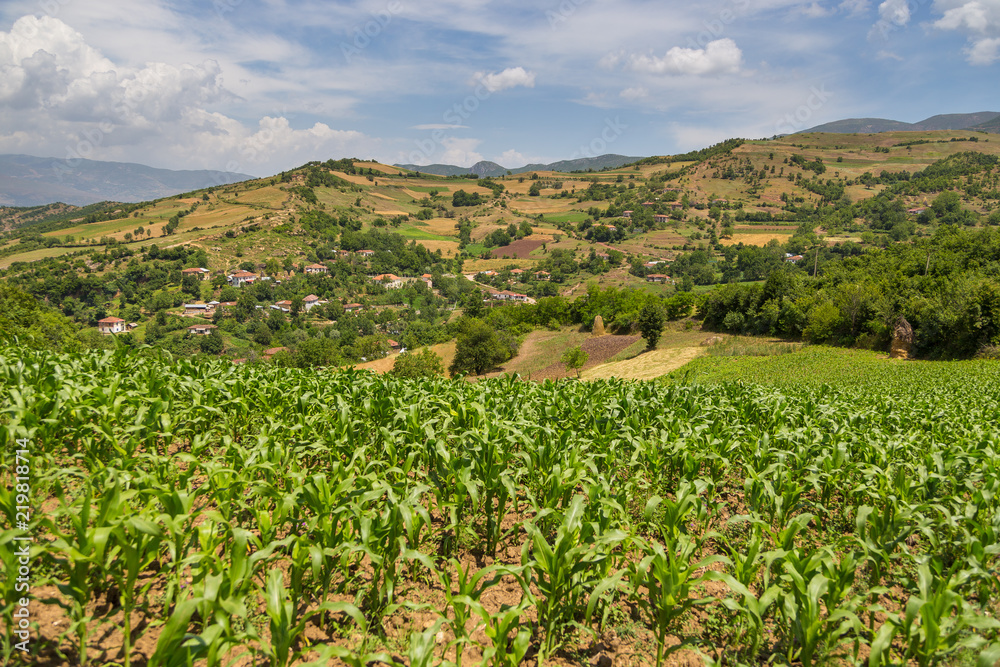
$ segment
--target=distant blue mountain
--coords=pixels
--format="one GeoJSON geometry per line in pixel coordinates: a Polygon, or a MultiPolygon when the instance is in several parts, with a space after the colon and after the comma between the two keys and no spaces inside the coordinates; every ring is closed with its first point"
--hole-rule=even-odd
{"type": "Polygon", "coordinates": [[[73,160],[8,154],[0,156],[0,205],[15,206],[35,206],[58,202],[80,206],[102,201],[137,202],[157,199],[207,187],[232,183],[255,178],[245,174],[205,170],[184,170],[180,171],[154,168],[138,164],[77,159],[73,160]]]}

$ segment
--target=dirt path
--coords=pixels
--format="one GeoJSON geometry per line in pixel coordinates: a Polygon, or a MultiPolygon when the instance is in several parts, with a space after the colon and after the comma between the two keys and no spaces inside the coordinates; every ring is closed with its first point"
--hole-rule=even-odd
{"type": "Polygon", "coordinates": [[[680,347],[663,349],[647,352],[628,360],[605,364],[583,371],[581,379],[600,379],[614,377],[622,379],[636,379],[643,380],[657,378],[686,364],[705,351],[701,347],[680,347]]]}

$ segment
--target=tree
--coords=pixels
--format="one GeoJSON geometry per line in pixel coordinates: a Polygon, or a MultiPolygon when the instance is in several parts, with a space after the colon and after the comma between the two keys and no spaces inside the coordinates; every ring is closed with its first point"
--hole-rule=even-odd
{"type": "Polygon", "coordinates": [[[516,349],[516,344],[508,334],[502,334],[486,323],[476,319],[469,319],[465,326],[465,330],[458,336],[455,356],[449,370],[452,376],[470,372],[479,375],[510,359],[516,349]]]}
{"type": "Polygon", "coordinates": [[[642,337],[647,343],[647,349],[651,350],[655,348],[661,335],[664,321],[664,314],[663,309],[659,303],[653,302],[648,302],[639,313],[638,324],[642,337]]]}
{"type": "Polygon", "coordinates": [[[477,318],[481,316],[484,310],[482,294],[478,289],[473,289],[464,296],[462,303],[465,315],[473,318],[477,318]]]}
{"type": "Polygon", "coordinates": [[[441,358],[427,347],[418,353],[408,352],[397,357],[390,373],[396,377],[407,378],[420,378],[440,376],[444,375],[444,368],[441,358]]]}
{"type": "Polygon", "coordinates": [[[566,366],[567,370],[576,370],[578,379],[580,376],[580,370],[587,362],[589,358],[589,354],[583,350],[581,346],[576,347],[565,351],[561,358],[561,362],[566,366]]]}
{"type": "Polygon", "coordinates": [[[218,354],[223,351],[224,345],[222,337],[218,329],[213,329],[209,335],[202,337],[199,343],[199,346],[202,352],[206,354],[218,354]]]}

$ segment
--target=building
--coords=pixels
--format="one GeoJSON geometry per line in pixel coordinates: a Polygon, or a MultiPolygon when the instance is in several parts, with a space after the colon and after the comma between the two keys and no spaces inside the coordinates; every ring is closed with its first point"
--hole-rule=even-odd
{"type": "Polygon", "coordinates": [[[622,217],[626,219],[630,219],[632,217],[633,211],[631,210],[627,210],[622,213],[622,217]]]}
{"type": "Polygon", "coordinates": [[[654,217],[654,222],[661,223],[665,223],[669,221],[669,216],[665,214],[654,214],[653,219],[654,217]]]}
{"type": "Polygon", "coordinates": [[[193,276],[200,280],[206,280],[210,275],[210,271],[205,268],[197,267],[199,268],[189,268],[181,270],[182,277],[193,276]]]}
{"type": "Polygon", "coordinates": [[[323,303],[318,296],[314,294],[310,294],[304,298],[304,306],[307,312],[308,311],[319,304],[323,303]]]}
{"type": "Polygon", "coordinates": [[[239,287],[247,283],[253,284],[258,278],[256,274],[244,271],[239,271],[228,276],[227,280],[231,286],[239,287]]]}
{"type": "Polygon", "coordinates": [[[364,249],[366,250],[361,250],[357,251],[357,254],[364,257],[370,257],[372,256],[376,253],[372,250],[364,249]]]}
{"type": "Polygon", "coordinates": [[[328,269],[325,265],[319,264],[313,264],[305,267],[305,273],[310,274],[324,274],[328,273],[328,269]]]}
{"type": "Polygon", "coordinates": [[[373,281],[381,284],[388,289],[397,289],[403,287],[404,281],[399,277],[392,274],[380,274],[372,277],[373,281]]]}
{"type": "Polygon", "coordinates": [[[421,275],[421,280],[426,284],[429,289],[433,289],[433,278],[431,274],[425,274],[427,273],[421,275]]]}
{"type": "Polygon", "coordinates": [[[188,316],[207,315],[213,313],[215,309],[215,305],[211,304],[198,303],[184,304],[184,315],[188,316]]]}
{"type": "Polygon", "coordinates": [[[287,352],[290,350],[286,347],[273,347],[265,350],[263,354],[265,360],[269,360],[276,354],[280,352],[287,352]]]}
{"type": "Polygon", "coordinates": [[[785,261],[788,262],[795,263],[802,260],[804,256],[800,255],[792,255],[790,256],[786,256],[786,257],[785,261]]]}
{"type": "Polygon", "coordinates": [[[211,334],[212,330],[218,328],[214,325],[210,324],[197,324],[187,327],[188,331],[195,335],[207,335],[211,334]]]}
{"type": "Polygon", "coordinates": [[[402,345],[398,342],[392,339],[387,339],[387,342],[390,348],[394,351],[399,351],[402,349],[402,345]]]}
{"type": "Polygon", "coordinates": [[[670,279],[669,276],[662,274],[651,274],[646,276],[646,281],[652,283],[666,283],[670,279]]]}
{"type": "Polygon", "coordinates": [[[100,333],[106,335],[118,333],[125,331],[125,320],[115,317],[108,317],[98,321],[98,328],[100,333]]]}
{"type": "Polygon", "coordinates": [[[648,208],[654,206],[654,203],[650,201],[644,201],[646,202],[642,202],[641,206],[648,208]]]}
{"type": "Polygon", "coordinates": [[[347,304],[343,305],[345,312],[358,312],[362,310],[364,305],[356,303],[352,303],[351,304],[347,304]]]}
{"type": "Polygon", "coordinates": [[[539,271],[534,273],[534,277],[538,280],[543,280],[547,281],[550,277],[549,273],[545,271],[539,271]]]}

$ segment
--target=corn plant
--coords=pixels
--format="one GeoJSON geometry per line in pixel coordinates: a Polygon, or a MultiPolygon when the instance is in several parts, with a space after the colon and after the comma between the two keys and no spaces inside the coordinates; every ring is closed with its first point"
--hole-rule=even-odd
{"type": "Polygon", "coordinates": [[[266,613],[269,619],[270,643],[261,643],[261,649],[274,667],[284,667],[299,659],[309,647],[297,647],[303,636],[308,622],[315,615],[325,613],[345,613],[355,621],[363,633],[367,627],[364,617],[356,607],[350,604],[327,602],[320,605],[317,609],[302,614],[298,610],[298,603],[284,585],[284,575],[278,570],[271,570],[268,575],[265,596],[266,613]]]}
{"type": "Polygon", "coordinates": [[[624,539],[624,534],[613,534],[605,536],[591,534],[583,520],[584,498],[576,495],[570,503],[551,543],[546,539],[541,530],[533,526],[530,540],[522,548],[522,566],[543,597],[536,601],[540,626],[546,631],[539,652],[539,664],[543,663],[560,645],[567,630],[573,626],[589,631],[576,620],[583,616],[592,592],[605,578],[614,547],[624,539]]]}
{"type": "Polygon", "coordinates": [[[645,556],[637,563],[631,563],[626,569],[627,597],[637,603],[653,629],[657,640],[656,666],[660,666],[667,655],[685,646],[685,641],[666,649],[666,639],[669,634],[678,630],[680,621],[684,615],[696,606],[707,604],[712,598],[696,598],[691,595],[695,586],[705,579],[704,575],[698,575],[697,571],[714,563],[727,560],[722,556],[716,555],[697,561],[696,556],[700,546],[697,540],[682,534],[665,546],[657,542],[635,537],[635,544],[645,556]]]}
{"type": "Polygon", "coordinates": [[[922,667],[930,667],[963,650],[979,650],[985,647],[986,639],[971,630],[996,632],[1000,627],[1000,621],[977,614],[957,591],[959,583],[955,577],[933,572],[926,559],[917,566],[916,592],[908,598],[904,613],[883,625],[872,644],[869,665],[890,665],[890,651],[894,641],[903,645],[899,660],[904,664],[912,660],[922,667]]]}

